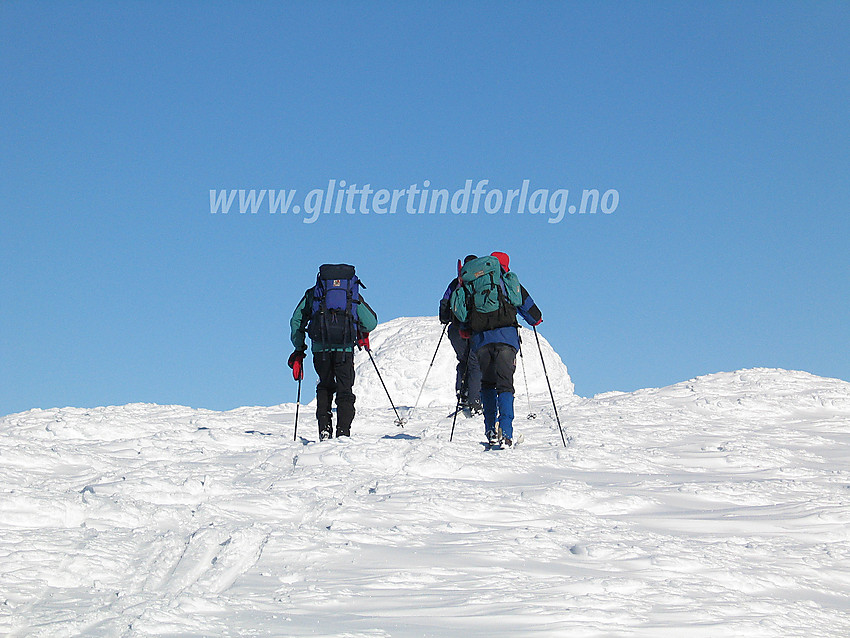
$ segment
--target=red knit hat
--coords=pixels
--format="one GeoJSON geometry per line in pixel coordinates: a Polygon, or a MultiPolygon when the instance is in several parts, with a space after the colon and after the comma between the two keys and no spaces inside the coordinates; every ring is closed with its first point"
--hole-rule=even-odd
{"type": "Polygon", "coordinates": [[[506,272],[509,271],[509,257],[506,253],[502,252],[493,252],[490,256],[496,257],[500,263],[502,267],[506,272]]]}

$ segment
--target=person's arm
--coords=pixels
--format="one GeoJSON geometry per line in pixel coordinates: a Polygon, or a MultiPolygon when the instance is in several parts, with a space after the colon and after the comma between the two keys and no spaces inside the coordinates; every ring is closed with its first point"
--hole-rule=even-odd
{"type": "Polygon", "coordinates": [[[360,303],[357,304],[358,312],[358,317],[360,328],[362,333],[369,333],[376,327],[378,322],[376,314],[361,296],[360,303]]]}
{"type": "Polygon", "coordinates": [[[296,351],[304,352],[307,348],[306,341],[306,330],[312,308],[310,306],[310,300],[312,297],[312,287],[305,292],[305,293],[295,310],[290,320],[291,336],[291,341],[296,351]]]}
{"type": "Polygon", "coordinates": [[[451,323],[454,319],[454,317],[450,305],[451,296],[457,286],[457,280],[452,280],[452,281],[447,288],[440,302],[439,309],[439,318],[441,323],[446,324],[451,323]]]}
{"type": "Polygon", "coordinates": [[[520,288],[522,299],[522,303],[517,307],[517,311],[530,326],[538,326],[542,321],[542,314],[532,298],[525,288],[520,284],[520,288]]]}

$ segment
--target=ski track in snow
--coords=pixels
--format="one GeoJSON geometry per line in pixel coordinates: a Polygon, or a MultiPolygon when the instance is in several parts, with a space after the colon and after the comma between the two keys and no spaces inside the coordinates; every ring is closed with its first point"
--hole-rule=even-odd
{"type": "Polygon", "coordinates": [[[571,445],[563,448],[548,397],[532,396],[536,420],[525,420],[525,397],[518,399],[516,422],[527,440],[516,450],[483,452],[481,420],[459,418],[452,443],[446,405],[420,408],[404,429],[396,428],[390,408],[360,408],[350,438],[318,443],[311,411],[302,408],[298,442],[292,440],[295,405],[218,412],[142,404],[103,408],[36,410],[0,418],[0,636],[435,636],[834,637],[850,635],[850,384],[803,373],[761,369],[711,375],[661,389],[601,395],[591,399],[559,394],[558,410],[571,445]]]}

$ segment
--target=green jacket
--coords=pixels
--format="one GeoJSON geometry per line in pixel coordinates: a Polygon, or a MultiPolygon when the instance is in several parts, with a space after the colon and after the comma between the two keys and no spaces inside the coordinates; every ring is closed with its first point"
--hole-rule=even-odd
{"type": "MultiPolygon", "coordinates": [[[[311,309],[313,297],[313,289],[311,286],[305,293],[295,310],[290,321],[291,333],[291,341],[296,350],[306,351],[306,332],[311,316],[311,309]]],[[[377,325],[377,316],[361,296],[360,303],[356,304],[360,326],[363,333],[371,332],[377,325]]],[[[354,344],[327,344],[312,340],[311,352],[338,351],[351,352],[354,348],[354,344]]]]}

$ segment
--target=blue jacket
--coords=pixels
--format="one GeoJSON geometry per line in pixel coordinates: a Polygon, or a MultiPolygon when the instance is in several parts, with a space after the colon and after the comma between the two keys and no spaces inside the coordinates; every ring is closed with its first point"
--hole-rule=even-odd
{"type": "MultiPolygon", "coordinates": [[[[474,333],[471,338],[471,347],[476,351],[490,343],[503,343],[509,345],[518,350],[520,346],[518,330],[514,325],[508,327],[498,328],[478,333],[474,333]]],[[[537,326],[542,320],[542,314],[525,288],[521,287],[523,303],[516,308],[518,313],[529,326],[537,326]]]]}

